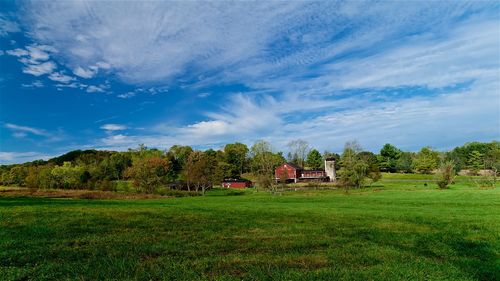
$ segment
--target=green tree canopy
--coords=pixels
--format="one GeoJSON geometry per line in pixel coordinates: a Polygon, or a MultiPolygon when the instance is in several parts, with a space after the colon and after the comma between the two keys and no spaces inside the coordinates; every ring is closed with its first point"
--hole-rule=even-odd
{"type": "Polygon", "coordinates": [[[315,149],[312,149],[307,156],[307,158],[306,163],[309,168],[314,169],[320,169],[324,166],[323,159],[323,158],[319,151],[315,149]]]}
{"type": "Polygon", "coordinates": [[[423,147],[417,154],[414,160],[413,161],[413,168],[420,173],[428,174],[430,173],[438,167],[439,159],[439,154],[438,152],[433,150],[429,147],[423,147]]]}
{"type": "Polygon", "coordinates": [[[346,190],[350,188],[359,188],[363,186],[366,178],[369,172],[369,166],[360,156],[361,149],[360,145],[356,142],[347,142],[342,153],[340,162],[341,168],[338,174],[340,183],[346,190]]]}
{"type": "Polygon", "coordinates": [[[231,169],[231,177],[239,177],[246,170],[247,166],[247,158],[249,151],[248,147],[244,144],[237,142],[236,143],[230,144],[225,145],[224,149],[225,157],[225,162],[230,165],[231,169]]]}
{"type": "Polygon", "coordinates": [[[128,178],[133,179],[135,186],[139,189],[147,193],[153,193],[161,186],[167,182],[167,176],[171,167],[170,163],[166,159],[158,157],[152,156],[154,157],[145,158],[134,161],[133,165],[126,170],[125,174],[128,178]]]}
{"type": "Polygon", "coordinates": [[[400,157],[402,152],[397,148],[393,145],[388,143],[384,145],[380,151],[380,155],[378,160],[379,162],[380,168],[382,171],[391,172],[396,172],[397,161],[400,157]]]}

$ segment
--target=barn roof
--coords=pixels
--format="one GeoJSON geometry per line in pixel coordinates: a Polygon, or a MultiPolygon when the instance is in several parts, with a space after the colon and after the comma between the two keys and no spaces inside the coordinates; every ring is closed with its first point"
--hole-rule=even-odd
{"type": "Polygon", "coordinates": [[[287,165],[292,167],[298,170],[302,170],[303,168],[299,166],[292,163],[287,162],[281,165],[287,165]]]}

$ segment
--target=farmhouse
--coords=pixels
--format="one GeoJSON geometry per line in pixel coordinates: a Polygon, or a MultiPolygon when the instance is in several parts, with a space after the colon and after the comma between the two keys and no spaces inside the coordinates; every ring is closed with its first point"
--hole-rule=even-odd
{"type": "Polygon", "coordinates": [[[275,170],[275,180],[280,181],[284,180],[289,182],[310,181],[314,180],[319,181],[336,181],[335,161],[332,157],[325,160],[325,170],[307,170],[299,166],[295,165],[291,163],[285,163],[279,166],[275,170]]]}
{"type": "Polygon", "coordinates": [[[224,188],[245,188],[250,187],[252,186],[252,182],[248,180],[244,179],[225,179],[221,182],[221,186],[224,188]]]}

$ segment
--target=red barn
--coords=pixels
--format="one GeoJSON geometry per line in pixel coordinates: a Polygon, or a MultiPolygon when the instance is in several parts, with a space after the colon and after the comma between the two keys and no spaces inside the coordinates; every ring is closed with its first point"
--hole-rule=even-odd
{"type": "Polygon", "coordinates": [[[323,179],[327,177],[326,172],[323,170],[303,170],[300,178],[305,180],[310,179],[323,179]]]}
{"type": "Polygon", "coordinates": [[[305,181],[318,181],[316,180],[325,181],[329,181],[329,177],[325,170],[306,170],[298,166],[291,163],[285,163],[275,168],[275,178],[277,182],[285,180],[289,182],[294,181],[292,182],[305,181]],[[284,179],[281,178],[284,177],[284,179]]]}
{"type": "Polygon", "coordinates": [[[275,177],[277,181],[285,180],[286,181],[292,181],[297,182],[300,177],[303,170],[302,168],[291,163],[284,163],[276,168],[275,171],[275,177]],[[282,179],[283,176],[286,176],[286,179],[282,179]]]}
{"type": "Polygon", "coordinates": [[[248,180],[244,179],[225,179],[221,182],[221,186],[224,188],[245,188],[250,187],[252,186],[252,182],[248,180]]]}

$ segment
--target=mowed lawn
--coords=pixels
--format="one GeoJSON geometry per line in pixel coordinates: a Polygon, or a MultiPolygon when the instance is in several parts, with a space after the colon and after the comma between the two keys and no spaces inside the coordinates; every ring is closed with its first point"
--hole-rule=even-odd
{"type": "Polygon", "coordinates": [[[463,177],[449,190],[437,190],[434,184],[420,181],[426,179],[391,175],[381,182],[361,191],[322,190],[286,191],[279,195],[271,195],[266,192],[213,190],[204,197],[133,200],[101,200],[0,197],[0,280],[259,280],[500,280],[500,189],[479,189],[463,177]]]}

